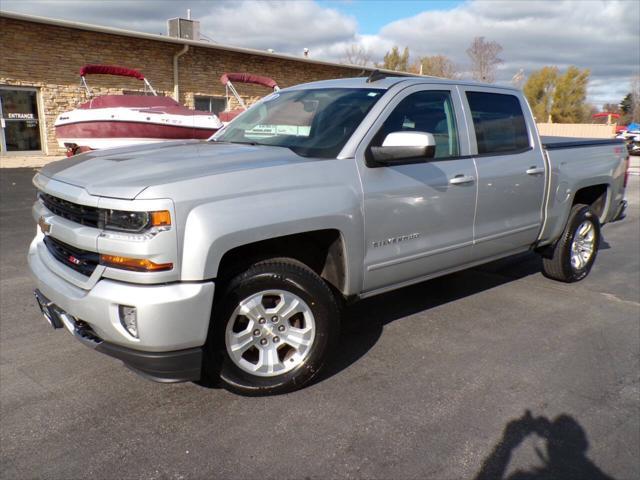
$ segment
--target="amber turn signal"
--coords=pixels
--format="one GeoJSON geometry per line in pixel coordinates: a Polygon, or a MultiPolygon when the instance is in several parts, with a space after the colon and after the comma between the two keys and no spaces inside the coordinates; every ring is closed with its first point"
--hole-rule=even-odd
{"type": "Polygon", "coordinates": [[[150,212],[150,216],[151,220],[150,222],[151,226],[171,226],[171,219],[170,212],[166,210],[162,211],[158,211],[150,212]]]}
{"type": "Polygon", "coordinates": [[[139,259],[110,255],[100,255],[100,264],[105,266],[128,270],[145,272],[154,271],[163,271],[170,270],[174,267],[172,263],[156,263],[146,259],[139,259]]]}

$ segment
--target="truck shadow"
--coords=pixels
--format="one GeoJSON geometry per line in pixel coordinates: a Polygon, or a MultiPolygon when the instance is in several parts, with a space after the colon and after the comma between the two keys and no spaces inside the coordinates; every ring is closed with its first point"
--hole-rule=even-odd
{"type": "Polygon", "coordinates": [[[576,419],[567,414],[561,414],[552,421],[545,417],[534,417],[528,409],[521,417],[510,421],[506,424],[502,437],[495,445],[491,452],[485,459],[473,480],[614,480],[611,476],[607,475],[586,456],[589,444],[586,432],[576,419]],[[541,465],[524,470],[517,469],[507,476],[513,453],[526,438],[534,434],[545,441],[545,451],[533,447],[541,465]]]}
{"type": "Polygon", "coordinates": [[[467,270],[455,273],[359,301],[345,307],[340,344],[338,350],[317,381],[322,381],[349,367],[368,352],[377,342],[385,325],[399,319],[443,305],[499,286],[535,274],[541,274],[541,259],[537,254],[525,253],[496,261],[467,270]]]}

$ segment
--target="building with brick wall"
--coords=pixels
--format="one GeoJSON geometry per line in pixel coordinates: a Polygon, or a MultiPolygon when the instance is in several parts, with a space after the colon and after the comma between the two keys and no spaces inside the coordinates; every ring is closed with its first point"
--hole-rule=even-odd
{"type": "MultiPolygon", "coordinates": [[[[315,60],[303,56],[299,57],[161,35],[157,35],[4,12],[0,12],[0,98],[2,102],[2,132],[0,138],[3,155],[21,154],[60,155],[65,150],[58,146],[53,125],[58,114],[72,109],[88,98],[80,84],[79,69],[86,64],[112,64],[140,70],[160,94],[173,96],[178,87],[178,101],[191,108],[218,110],[225,107],[226,92],[219,80],[223,72],[245,72],[272,77],[281,88],[313,80],[358,76],[363,68],[315,60]],[[177,60],[177,86],[174,82],[174,56],[187,49],[177,60]]],[[[142,91],[141,81],[131,78],[98,75],[89,79],[95,95],[142,91]]],[[[243,84],[240,92],[249,103],[269,93],[269,88],[243,84]]]]}

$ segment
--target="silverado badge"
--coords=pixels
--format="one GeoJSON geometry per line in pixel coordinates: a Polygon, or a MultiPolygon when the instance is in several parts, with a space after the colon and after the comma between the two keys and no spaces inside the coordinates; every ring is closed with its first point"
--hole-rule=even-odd
{"type": "Polygon", "coordinates": [[[373,248],[377,248],[383,246],[391,245],[416,239],[420,237],[420,233],[415,233],[400,235],[395,237],[385,238],[387,239],[373,241],[372,244],[373,248]]]}

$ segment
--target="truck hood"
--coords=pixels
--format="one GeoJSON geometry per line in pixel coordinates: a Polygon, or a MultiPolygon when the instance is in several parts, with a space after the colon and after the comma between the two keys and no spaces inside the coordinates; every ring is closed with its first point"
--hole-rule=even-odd
{"type": "Polygon", "coordinates": [[[133,199],[148,187],[239,170],[265,168],[284,164],[308,162],[313,160],[297,155],[287,148],[256,145],[220,143],[201,141],[177,141],[141,146],[95,151],[66,159],[45,166],[40,173],[49,178],[83,188],[91,195],[125,199],[133,199]]]}

